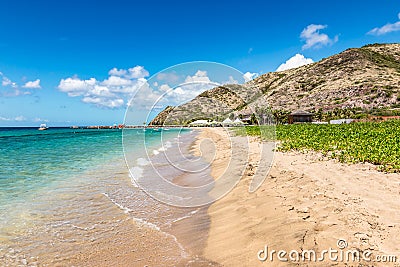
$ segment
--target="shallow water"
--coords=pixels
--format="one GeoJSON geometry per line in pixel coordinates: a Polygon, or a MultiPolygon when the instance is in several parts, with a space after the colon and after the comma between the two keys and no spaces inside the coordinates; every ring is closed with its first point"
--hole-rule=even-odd
{"type": "MultiPolygon", "coordinates": [[[[163,131],[163,139],[160,138],[161,133],[150,129],[143,134],[143,129],[134,129],[124,130],[124,149],[122,145],[122,132],[118,130],[77,130],[62,128],[50,129],[44,132],[26,128],[2,128],[0,132],[0,211],[2,215],[0,219],[0,263],[5,266],[15,266],[21,264],[35,266],[51,266],[60,265],[90,266],[108,265],[116,261],[122,264],[137,265],[157,265],[170,266],[206,262],[198,256],[205,241],[209,222],[205,208],[179,208],[162,204],[149,196],[134,184],[125,162],[127,159],[135,178],[147,179],[149,174],[148,155],[157,163],[166,150],[174,153],[181,148],[187,153],[196,134],[187,130],[183,131],[175,130],[163,131]],[[142,151],[144,141],[149,152],[142,151]],[[194,231],[199,235],[193,240],[194,231]],[[124,159],[124,151],[128,157],[124,159]]],[[[173,180],[176,173],[165,172],[173,180]]]]}

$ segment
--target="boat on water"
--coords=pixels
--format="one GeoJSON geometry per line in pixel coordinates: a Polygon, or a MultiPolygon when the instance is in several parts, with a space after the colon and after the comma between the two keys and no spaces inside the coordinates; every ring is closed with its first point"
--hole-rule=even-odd
{"type": "Polygon", "coordinates": [[[46,124],[41,124],[39,128],[37,129],[40,130],[47,130],[48,128],[46,124]]]}

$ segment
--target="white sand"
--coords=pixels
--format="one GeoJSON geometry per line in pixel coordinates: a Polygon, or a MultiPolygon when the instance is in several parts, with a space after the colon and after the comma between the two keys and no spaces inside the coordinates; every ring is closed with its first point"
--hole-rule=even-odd
{"type": "MultiPolygon", "coordinates": [[[[316,153],[305,154],[276,152],[273,167],[260,188],[254,193],[249,193],[249,185],[254,174],[260,154],[261,143],[253,139],[250,144],[249,161],[251,165],[247,167],[245,174],[240,182],[228,195],[211,205],[208,211],[211,219],[211,224],[207,246],[204,251],[204,256],[225,266],[287,266],[292,264],[279,262],[275,257],[274,263],[258,261],[257,254],[267,244],[270,250],[314,250],[318,253],[325,249],[337,249],[337,239],[347,240],[348,246],[344,251],[351,249],[369,250],[373,253],[371,257],[387,254],[400,256],[400,213],[398,209],[400,202],[400,175],[378,172],[375,167],[369,164],[360,164],[348,165],[325,159],[316,153]]],[[[221,172],[225,172],[231,149],[226,135],[221,128],[208,128],[203,130],[198,145],[205,137],[217,141],[217,152],[213,161],[213,176],[217,178],[223,176],[221,172]]],[[[345,266],[343,262],[339,263],[331,261],[326,256],[325,261],[313,264],[307,262],[299,265],[318,266],[328,266],[332,265],[345,266]]],[[[388,263],[368,263],[374,266],[388,266],[388,263]]],[[[203,156],[211,158],[207,153],[203,150],[203,156]]],[[[243,137],[241,142],[247,142],[247,138],[243,137]]],[[[353,262],[349,265],[359,266],[353,262]]],[[[243,166],[248,162],[242,162],[243,166]]]]}

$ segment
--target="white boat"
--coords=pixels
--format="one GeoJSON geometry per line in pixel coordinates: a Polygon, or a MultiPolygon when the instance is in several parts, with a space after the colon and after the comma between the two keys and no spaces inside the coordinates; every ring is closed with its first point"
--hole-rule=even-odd
{"type": "Polygon", "coordinates": [[[48,128],[46,124],[41,124],[38,130],[47,130],[48,128]]]}

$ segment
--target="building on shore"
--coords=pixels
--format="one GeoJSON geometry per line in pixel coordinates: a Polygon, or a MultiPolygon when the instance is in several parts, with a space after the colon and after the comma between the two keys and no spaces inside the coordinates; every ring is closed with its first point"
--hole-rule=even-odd
{"type": "Polygon", "coordinates": [[[238,118],[237,117],[233,123],[235,126],[242,126],[246,124],[241,120],[238,118]]]}
{"type": "Polygon", "coordinates": [[[233,121],[229,118],[226,118],[222,123],[223,126],[228,127],[233,125],[233,121]]]}
{"type": "Polygon", "coordinates": [[[221,127],[221,126],[225,127],[242,126],[246,125],[246,123],[242,120],[238,118],[236,118],[233,122],[230,118],[226,118],[223,122],[221,122],[214,120],[213,121],[209,120],[196,120],[188,124],[189,127],[221,127]]]}
{"type": "Polygon", "coordinates": [[[355,120],[353,119],[338,119],[336,120],[330,120],[329,124],[348,124],[353,122],[355,120]]]}
{"type": "Polygon", "coordinates": [[[189,124],[190,127],[204,127],[209,126],[210,123],[206,120],[197,120],[195,121],[194,121],[190,123],[189,124]]]}
{"type": "Polygon", "coordinates": [[[293,112],[288,116],[288,122],[289,124],[298,123],[311,123],[312,121],[313,114],[309,112],[300,110],[293,112]]]}

